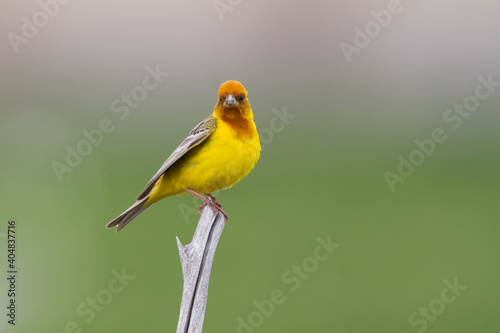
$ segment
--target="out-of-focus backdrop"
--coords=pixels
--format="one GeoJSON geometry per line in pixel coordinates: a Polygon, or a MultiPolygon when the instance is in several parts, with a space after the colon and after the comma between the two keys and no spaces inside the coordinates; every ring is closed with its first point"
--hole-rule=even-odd
{"type": "Polygon", "coordinates": [[[175,237],[188,244],[199,219],[196,208],[200,202],[189,196],[170,198],[155,205],[119,234],[103,226],[131,205],[148,180],[191,129],[214,109],[219,84],[235,78],[247,87],[263,145],[261,159],[252,173],[232,189],[216,193],[230,217],[219,244],[211,277],[204,332],[337,332],[341,333],[384,332],[496,332],[500,331],[499,117],[500,93],[500,3],[489,1],[292,1],[204,0],[182,1],[84,1],[28,0],[2,3],[0,30],[0,138],[1,142],[0,259],[0,332],[173,332],[176,328],[183,284],[175,237]],[[16,220],[16,326],[9,324],[7,222],[16,220]]]}

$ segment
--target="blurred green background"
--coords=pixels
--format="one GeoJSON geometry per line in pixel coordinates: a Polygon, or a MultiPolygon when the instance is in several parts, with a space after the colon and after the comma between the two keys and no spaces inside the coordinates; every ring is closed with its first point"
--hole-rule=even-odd
{"type": "Polygon", "coordinates": [[[189,244],[200,215],[194,214],[198,201],[189,196],[168,198],[152,207],[120,233],[104,229],[105,224],[129,207],[145,184],[189,131],[213,110],[219,85],[230,78],[240,80],[247,88],[264,148],[255,170],[233,188],[215,194],[230,217],[219,244],[211,276],[204,332],[374,332],[498,332],[500,328],[499,158],[500,86],[494,89],[456,130],[442,118],[448,109],[474,95],[481,76],[500,83],[499,4],[487,1],[402,1],[385,25],[373,23],[388,7],[388,1],[329,2],[255,1],[72,1],[65,5],[31,0],[1,4],[0,111],[1,166],[0,279],[1,332],[175,332],[183,284],[175,236],[189,244]],[[18,304],[16,327],[7,324],[6,233],[8,219],[17,219],[18,304]],[[399,158],[419,157],[415,141],[428,139],[435,128],[442,128],[448,137],[392,192],[384,173],[398,173],[399,158]],[[74,150],[86,140],[82,131],[93,131],[107,117],[114,128],[59,180],[52,164],[66,164],[67,146],[74,150]],[[112,103],[124,94],[139,93],[148,67],[170,73],[127,114],[113,111],[112,103]],[[355,45],[356,28],[364,29],[372,26],[370,42],[346,59],[341,44],[355,45]],[[41,22],[36,34],[14,48],[11,41],[34,16],[41,22]],[[51,8],[53,16],[43,25],[43,8],[51,8]],[[336,244],[331,254],[320,245],[328,240],[336,244]],[[124,273],[128,278],[121,285],[115,277],[124,273]]]}

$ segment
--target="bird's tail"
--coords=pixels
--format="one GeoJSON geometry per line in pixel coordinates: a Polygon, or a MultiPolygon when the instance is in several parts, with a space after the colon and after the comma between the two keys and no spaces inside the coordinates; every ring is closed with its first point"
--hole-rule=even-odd
{"type": "Polygon", "coordinates": [[[111,228],[117,226],[117,232],[124,228],[128,224],[136,217],[146,209],[150,206],[149,205],[145,206],[144,205],[149,198],[149,196],[147,196],[140,200],[136,201],[133,205],[120,215],[106,225],[106,228],[111,228]]]}

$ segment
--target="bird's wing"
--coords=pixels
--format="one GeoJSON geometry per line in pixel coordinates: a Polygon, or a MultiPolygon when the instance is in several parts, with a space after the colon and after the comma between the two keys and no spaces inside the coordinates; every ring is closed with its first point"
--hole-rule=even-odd
{"type": "Polygon", "coordinates": [[[158,180],[172,165],[194,147],[198,145],[205,140],[208,136],[214,132],[217,127],[217,119],[212,116],[210,116],[205,119],[192,130],[184,141],[177,147],[147,184],[144,189],[140,194],[136,200],[140,200],[147,196],[158,180]]]}

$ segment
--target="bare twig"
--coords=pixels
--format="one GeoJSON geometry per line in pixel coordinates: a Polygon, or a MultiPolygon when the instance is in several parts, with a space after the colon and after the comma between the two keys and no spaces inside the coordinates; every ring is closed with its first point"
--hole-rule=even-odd
{"type": "Polygon", "coordinates": [[[177,240],[184,279],[183,293],[177,333],[201,333],[203,324],[208,292],[209,279],[216,248],[225,224],[225,220],[221,213],[215,214],[212,209],[206,206],[200,219],[191,243],[186,246],[182,245],[178,237],[177,240]]]}

